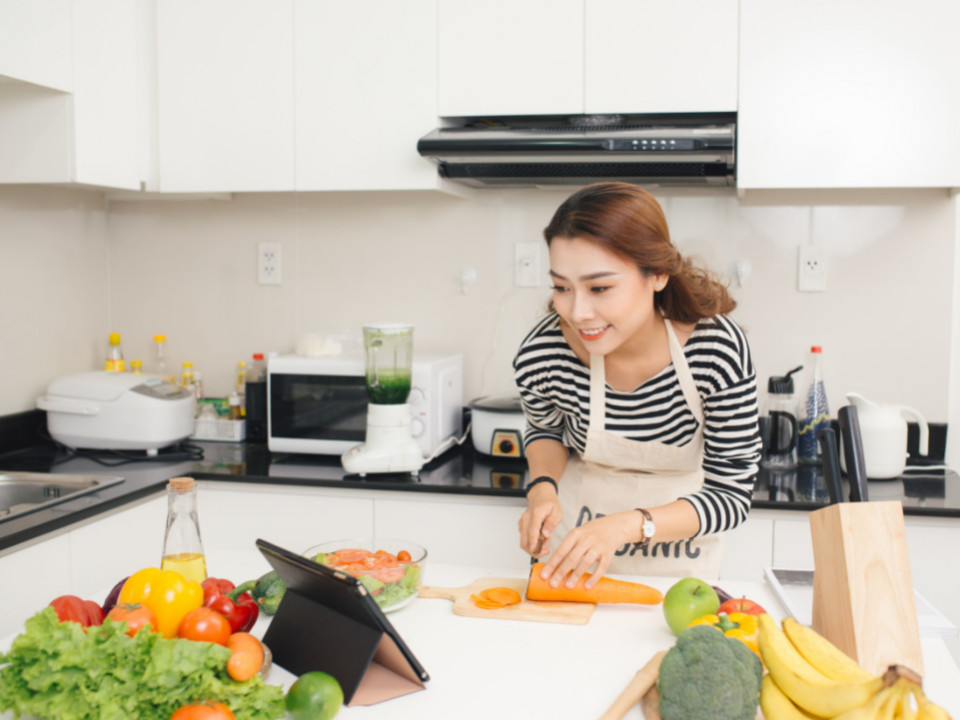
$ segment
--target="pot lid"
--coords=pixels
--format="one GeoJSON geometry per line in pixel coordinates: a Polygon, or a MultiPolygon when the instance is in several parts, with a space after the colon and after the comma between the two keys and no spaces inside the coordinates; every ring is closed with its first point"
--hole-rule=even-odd
{"type": "Polygon", "coordinates": [[[518,413],[522,412],[522,407],[519,395],[501,395],[497,396],[486,396],[475,399],[469,403],[469,408],[501,413],[518,413]]]}
{"type": "Polygon", "coordinates": [[[113,401],[132,388],[144,383],[144,376],[130,373],[103,371],[89,371],[62,377],[55,380],[48,386],[48,396],[86,400],[113,401]]]}

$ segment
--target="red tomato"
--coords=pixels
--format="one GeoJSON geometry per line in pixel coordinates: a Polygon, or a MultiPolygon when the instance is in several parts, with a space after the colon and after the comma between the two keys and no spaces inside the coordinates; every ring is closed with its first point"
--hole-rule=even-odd
{"type": "Polygon", "coordinates": [[[157,620],[155,612],[151,609],[139,604],[121,604],[116,606],[108,613],[107,617],[118,622],[124,621],[128,624],[128,628],[127,634],[132,637],[140,630],[145,628],[148,624],[153,632],[157,632],[157,620]]]}
{"type": "Polygon", "coordinates": [[[347,548],[336,551],[334,554],[335,561],[339,563],[351,563],[360,562],[373,555],[370,551],[356,548],[347,548]]]}
{"type": "Polygon", "coordinates": [[[69,621],[78,622],[81,626],[86,627],[93,625],[102,625],[104,614],[101,607],[93,601],[83,599],[74,595],[64,595],[54,599],[50,604],[57,613],[58,619],[62,622],[69,621]]]}
{"type": "Polygon", "coordinates": [[[410,562],[412,559],[411,555],[407,550],[402,550],[397,553],[397,557],[398,561],[403,562],[410,562]]]}
{"type": "Polygon", "coordinates": [[[738,612],[753,615],[766,614],[766,610],[761,606],[755,602],[744,597],[739,598],[733,598],[721,604],[717,611],[717,614],[738,612]]]}
{"type": "Polygon", "coordinates": [[[216,702],[210,703],[199,703],[183,706],[179,708],[171,715],[170,720],[234,720],[234,715],[230,709],[222,703],[216,702]]]}
{"type": "Polygon", "coordinates": [[[368,571],[366,574],[381,582],[386,583],[396,582],[403,578],[404,574],[404,570],[400,568],[382,568],[368,571]]]}
{"type": "Polygon", "coordinates": [[[193,610],[186,614],[180,623],[177,633],[178,637],[190,640],[215,643],[226,646],[232,631],[227,619],[210,608],[201,607],[193,610]]]}

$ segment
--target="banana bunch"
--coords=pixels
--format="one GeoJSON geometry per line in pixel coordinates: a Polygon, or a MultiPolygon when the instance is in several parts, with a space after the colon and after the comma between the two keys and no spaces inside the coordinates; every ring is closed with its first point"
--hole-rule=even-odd
{"type": "Polygon", "coordinates": [[[783,619],[782,629],[770,615],[760,615],[759,648],[768,673],[763,677],[761,691],[761,708],[766,720],[819,720],[826,717],[841,720],[951,720],[947,711],[927,699],[920,684],[921,678],[908,668],[893,666],[880,678],[866,670],[822,636],[790,617],[783,619]]]}

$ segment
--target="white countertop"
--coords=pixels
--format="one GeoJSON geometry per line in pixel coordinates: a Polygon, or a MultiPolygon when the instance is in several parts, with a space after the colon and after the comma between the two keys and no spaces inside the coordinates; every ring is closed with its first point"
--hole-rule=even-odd
{"type": "MultiPolygon", "coordinates": [[[[453,717],[463,720],[518,717],[582,720],[599,717],[654,653],[671,645],[675,639],[664,622],[661,606],[599,606],[586,626],[463,617],[454,614],[449,600],[419,598],[411,605],[387,616],[430,675],[424,690],[368,707],[345,707],[338,717],[400,720],[453,717]]],[[[960,718],[960,671],[940,639],[924,638],[923,646],[926,675],[924,684],[929,697],[960,718]]],[[[430,585],[461,586],[483,576],[524,577],[527,568],[477,567],[430,564],[424,580],[430,585]]],[[[784,611],[765,583],[724,582],[723,588],[735,596],[744,595],[759,602],[778,619],[784,611]]],[[[249,552],[218,558],[218,577],[251,577],[249,552]]],[[[266,681],[288,687],[295,677],[276,665],[266,681]]],[[[649,577],[639,579],[666,592],[674,579],[649,577]]],[[[271,618],[262,616],[253,632],[262,636],[271,618]]],[[[633,720],[643,717],[638,705],[625,716],[633,720]]],[[[0,648],[8,649],[12,636],[0,641],[0,648]]],[[[0,720],[11,720],[6,713],[0,720]]]]}

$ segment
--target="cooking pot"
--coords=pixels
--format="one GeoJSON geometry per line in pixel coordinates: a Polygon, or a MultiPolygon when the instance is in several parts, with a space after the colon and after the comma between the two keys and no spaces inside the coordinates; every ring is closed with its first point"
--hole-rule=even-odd
{"type": "Polygon", "coordinates": [[[484,396],[468,403],[471,413],[471,440],[476,451],[487,455],[518,458],[524,456],[522,439],[526,423],[519,396],[504,396],[484,396]]]}
{"type": "Polygon", "coordinates": [[[884,404],[870,401],[856,392],[846,393],[846,398],[857,410],[863,449],[865,470],[868,479],[889,479],[899,477],[905,471],[907,455],[907,424],[904,415],[914,418],[919,423],[919,455],[928,455],[928,426],[924,417],[916,410],[908,406],[884,404]]]}

